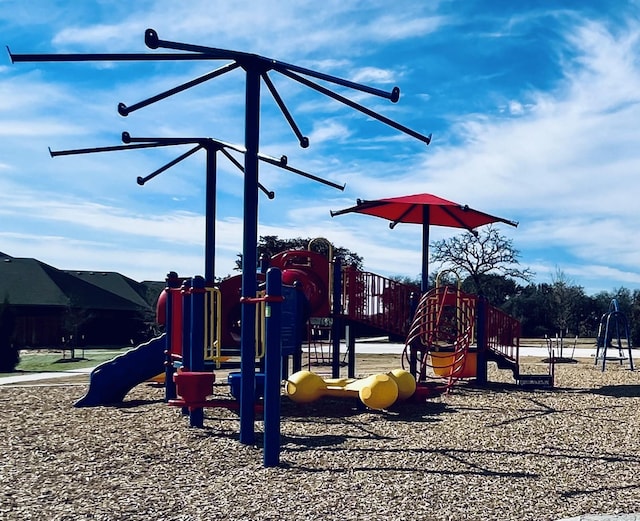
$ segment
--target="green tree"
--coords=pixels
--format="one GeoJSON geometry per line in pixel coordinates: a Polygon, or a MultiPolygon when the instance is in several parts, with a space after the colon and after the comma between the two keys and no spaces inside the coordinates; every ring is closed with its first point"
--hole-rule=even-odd
{"type": "Polygon", "coordinates": [[[583,288],[572,283],[561,270],[557,270],[552,285],[552,302],[553,320],[556,331],[562,338],[575,334],[579,334],[579,326],[582,319],[582,306],[585,296],[583,288]]]}
{"type": "Polygon", "coordinates": [[[420,289],[421,279],[419,275],[414,277],[393,275],[390,279],[405,285],[410,286],[414,286],[420,289]]]}
{"type": "MultiPolygon", "coordinates": [[[[328,241],[315,240],[311,238],[303,238],[281,239],[277,236],[260,236],[257,246],[258,258],[264,255],[271,257],[283,251],[292,250],[307,250],[312,242],[312,250],[327,256],[329,255],[329,244],[331,246],[334,257],[340,257],[343,265],[350,265],[362,270],[363,260],[361,256],[343,247],[334,245],[328,241]]],[[[235,270],[242,271],[242,254],[238,253],[237,257],[235,270]]]]}
{"type": "Polygon", "coordinates": [[[553,291],[551,285],[547,284],[529,284],[520,290],[501,307],[504,311],[520,321],[522,335],[526,337],[540,337],[553,334],[554,329],[553,314],[552,309],[553,291]]]}
{"type": "Polygon", "coordinates": [[[0,306],[0,372],[13,372],[20,361],[19,351],[13,340],[13,335],[15,327],[15,318],[7,296],[0,306]]]}
{"type": "Polygon", "coordinates": [[[595,337],[597,333],[598,327],[602,313],[596,301],[593,297],[586,295],[580,287],[581,291],[574,296],[575,300],[573,306],[575,317],[575,321],[571,332],[576,334],[581,337],[595,337]]]}

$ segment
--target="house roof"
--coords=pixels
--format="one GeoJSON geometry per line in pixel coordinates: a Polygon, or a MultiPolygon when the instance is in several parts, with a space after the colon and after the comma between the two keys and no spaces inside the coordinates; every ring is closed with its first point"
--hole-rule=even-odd
{"type": "Polygon", "coordinates": [[[92,285],[102,289],[127,300],[141,307],[147,307],[149,304],[144,297],[145,288],[139,283],[125,276],[115,272],[74,271],[65,270],[66,273],[78,278],[92,285]]]}
{"type": "Polygon", "coordinates": [[[146,287],[118,273],[108,272],[103,275],[102,272],[67,271],[61,270],[35,259],[0,256],[0,299],[7,298],[12,305],[49,306],[68,306],[90,309],[138,311],[152,307],[145,299],[146,287]]]}
{"type": "Polygon", "coordinates": [[[68,298],[62,290],[52,279],[45,269],[47,265],[34,259],[24,258],[2,257],[0,264],[0,299],[7,299],[12,305],[68,306],[68,298]]]}

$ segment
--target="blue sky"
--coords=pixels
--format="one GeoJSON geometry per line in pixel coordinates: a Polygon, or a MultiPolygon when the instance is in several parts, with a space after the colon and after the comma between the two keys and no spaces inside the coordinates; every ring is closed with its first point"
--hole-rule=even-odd
{"type": "MultiPolygon", "coordinates": [[[[536,273],[536,282],[551,282],[560,274],[589,293],[621,287],[640,288],[640,175],[640,2],[632,0],[536,1],[396,1],[391,8],[383,1],[268,2],[232,1],[110,1],[0,0],[0,34],[13,53],[153,52],[144,46],[144,30],[153,27],[162,39],[255,53],[389,91],[396,85],[402,90],[399,103],[343,89],[337,91],[433,139],[429,146],[280,75],[270,75],[311,147],[303,150],[263,84],[261,106],[261,153],[288,156],[290,165],[346,186],[343,192],[262,164],[260,182],[277,193],[275,200],[260,197],[258,235],[322,237],[362,254],[366,270],[381,274],[417,277],[420,271],[420,228],[406,223],[390,230],[386,221],[354,214],[331,218],[329,211],[351,206],[356,200],[429,192],[520,223],[518,228],[499,227],[521,253],[520,262],[536,273]]],[[[121,144],[121,132],[148,137],[209,137],[240,144],[244,142],[244,76],[240,69],[123,117],[116,112],[119,101],[129,105],[215,69],[227,62],[75,63],[11,63],[7,52],[0,60],[0,251],[19,257],[35,257],[60,268],[117,271],[138,280],[162,280],[169,269],[188,276],[203,272],[205,156],[201,151],[141,187],[135,182],[189,149],[180,147],[50,158],[48,151],[121,144]]],[[[242,174],[221,156],[218,162],[216,276],[229,275],[242,245],[242,174]]],[[[431,240],[452,237],[459,230],[432,227],[431,240]]]]}

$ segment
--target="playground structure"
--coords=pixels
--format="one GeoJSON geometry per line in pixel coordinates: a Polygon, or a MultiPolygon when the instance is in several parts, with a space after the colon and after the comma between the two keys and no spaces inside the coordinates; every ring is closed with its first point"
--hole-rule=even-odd
{"type": "MultiPolygon", "coordinates": [[[[289,355],[293,360],[293,369],[298,373],[302,342],[321,326],[330,329],[332,378],[340,377],[340,339],[344,335],[347,346],[349,380],[355,376],[355,338],[365,330],[404,338],[410,330],[408,342],[409,375],[420,384],[426,376],[425,367],[429,359],[450,382],[475,376],[479,382],[486,382],[486,363],[491,359],[512,369],[518,382],[528,381],[518,370],[519,323],[479,298],[456,292],[454,298],[442,288],[424,294],[418,303],[418,289],[348,266],[342,268],[339,259],[327,258],[310,251],[286,251],[271,258],[269,268],[256,273],[257,259],[258,189],[273,197],[258,181],[260,100],[260,85],[264,82],[302,147],[309,147],[309,139],[302,134],[269,77],[274,71],[429,145],[431,139],[316,83],[314,79],[398,102],[399,88],[388,92],[253,54],[162,40],[153,29],[145,31],[145,44],[152,49],[162,48],[180,52],[160,54],[10,54],[12,62],[79,61],[227,60],[231,62],[202,76],[129,106],[120,102],[118,112],[123,116],[238,68],[246,72],[246,96],[244,160],[243,273],[239,276],[215,285],[215,155],[228,145],[206,138],[134,138],[123,132],[123,142],[131,146],[60,152],[64,154],[190,144],[196,147],[147,177],[137,179],[140,185],[203,147],[207,152],[205,256],[205,275],[182,279],[171,273],[159,309],[167,334],[102,366],[92,374],[89,392],[77,405],[93,405],[121,401],[131,387],[147,379],[135,366],[151,356],[155,373],[158,351],[162,348],[166,401],[188,412],[191,426],[202,426],[204,406],[236,406],[211,399],[215,368],[239,357],[240,373],[230,379],[240,418],[239,440],[245,444],[254,444],[256,402],[262,400],[264,417],[264,466],[277,466],[279,454],[279,405],[282,376],[286,375],[289,355]],[[121,377],[117,392],[108,385],[121,377]],[[440,353],[451,353],[449,358],[440,359],[440,353]]],[[[307,395],[316,397],[336,387],[341,396],[357,390],[362,401],[383,409],[396,392],[396,400],[406,388],[389,375],[374,375],[370,383],[324,382],[324,391],[315,377],[307,395]],[[366,390],[374,387],[385,389],[380,395],[366,390]]],[[[285,166],[286,160],[268,162],[285,166]]],[[[317,182],[321,179],[302,173],[317,182]]]]}
{"type": "MultiPolygon", "coordinates": [[[[403,336],[410,317],[412,299],[418,289],[350,266],[341,268],[338,260],[308,249],[284,251],[265,261],[256,276],[262,287],[255,300],[257,311],[254,364],[257,369],[256,382],[262,382],[266,355],[265,318],[267,310],[264,284],[269,267],[277,269],[281,276],[283,297],[281,304],[282,320],[279,355],[282,378],[286,380],[290,367],[294,373],[302,369],[302,353],[318,334],[318,324],[330,324],[330,343],[338,355],[342,331],[349,331],[349,357],[348,378],[355,378],[355,340],[359,331],[364,330],[403,336]]],[[[174,381],[176,373],[183,390],[188,379],[184,372],[199,372],[239,366],[241,355],[241,274],[214,285],[206,283],[202,277],[184,278],[170,271],[157,305],[157,322],[166,328],[165,334],[152,342],[153,350],[144,344],[100,366],[92,373],[88,395],[77,402],[77,406],[91,406],[120,402],[131,388],[161,372],[165,373],[165,399],[175,405],[193,405],[179,402],[174,381]]],[[[225,401],[207,400],[206,406],[238,407],[225,401]]],[[[332,377],[339,378],[341,363],[332,366],[332,377]]],[[[238,372],[230,376],[236,389],[242,377],[238,372]]],[[[262,397],[263,385],[257,385],[256,400],[262,397]]],[[[209,392],[196,401],[204,402],[209,392]]]]}
{"type": "MultiPolygon", "coordinates": [[[[519,357],[520,323],[479,296],[462,292],[460,287],[438,286],[417,299],[418,288],[349,266],[342,267],[339,261],[308,249],[283,251],[271,259],[269,265],[281,272],[284,290],[290,295],[284,299],[287,319],[283,323],[281,374],[286,381],[290,366],[295,374],[302,369],[302,353],[306,350],[310,361],[320,329],[328,330],[329,337],[325,344],[330,350],[331,378],[339,380],[342,364],[341,356],[342,338],[346,345],[347,379],[355,379],[355,341],[362,332],[406,338],[402,367],[421,385],[429,378],[445,380],[450,388],[457,380],[475,378],[480,383],[486,383],[487,363],[493,361],[501,368],[511,370],[518,385],[525,387],[552,387],[554,375],[554,355],[550,352],[548,372],[541,374],[527,374],[522,371],[519,357]]],[[[215,352],[214,356],[204,355],[204,361],[219,367],[238,358],[240,323],[238,281],[236,276],[219,284],[218,314],[208,319],[204,353],[215,352]]],[[[261,367],[264,348],[260,333],[263,329],[260,318],[256,324],[256,367],[261,367]]],[[[183,331],[179,321],[169,318],[171,331],[183,331]]],[[[169,335],[173,346],[182,346],[180,336],[174,333],[169,335]]],[[[169,349],[174,359],[180,356],[181,347],[169,349]]]]}
{"type": "MultiPolygon", "coordinates": [[[[307,351],[309,364],[318,335],[328,330],[326,345],[330,350],[331,379],[341,379],[341,351],[343,337],[346,344],[347,380],[355,380],[355,342],[361,332],[389,335],[406,339],[401,365],[421,387],[427,380],[441,380],[450,388],[457,380],[475,378],[480,383],[486,383],[486,364],[492,360],[501,368],[511,370],[517,383],[522,386],[548,387],[553,385],[553,355],[549,359],[549,372],[541,375],[523,374],[520,369],[519,351],[520,323],[476,295],[461,292],[460,286],[438,286],[417,299],[418,288],[349,266],[342,267],[339,260],[308,249],[284,251],[264,261],[256,277],[262,288],[253,302],[257,309],[255,348],[252,359],[256,369],[254,403],[263,398],[266,355],[266,318],[269,299],[264,287],[267,269],[277,269],[282,282],[280,341],[278,352],[279,376],[287,381],[289,372],[297,373],[302,370],[303,351],[307,351]]],[[[176,374],[182,389],[190,385],[184,373],[213,372],[218,369],[238,367],[241,359],[241,274],[214,285],[207,284],[202,277],[182,278],[171,271],[157,305],[157,321],[167,329],[165,335],[153,341],[153,351],[145,345],[99,367],[92,379],[88,397],[79,401],[78,406],[118,402],[126,395],[125,386],[131,388],[161,371],[165,371],[165,399],[171,404],[194,408],[194,404],[176,391],[176,374]],[[105,384],[110,378],[119,382],[119,391],[105,384]],[[136,367],[143,358],[151,369],[142,371],[136,367]],[[128,378],[119,375],[126,370],[128,378]]],[[[237,403],[207,398],[212,394],[213,378],[207,392],[195,401],[207,407],[238,407],[237,403]]],[[[241,373],[233,373],[229,379],[236,398],[240,395],[241,373]]],[[[200,421],[194,418],[191,423],[196,427],[200,421]]]]}
{"type": "Polygon", "coordinates": [[[626,315],[619,309],[619,305],[617,299],[612,299],[607,312],[603,314],[600,320],[597,337],[595,362],[595,366],[602,362],[602,371],[604,371],[608,360],[617,361],[622,365],[624,361],[628,360],[630,370],[634,371],[634,366],[632,354],[632,345],[629,325],[626,315]],[[607,350],[611,348],[616,349],[618,354],[617,356],[607,356],[607,350]]]}

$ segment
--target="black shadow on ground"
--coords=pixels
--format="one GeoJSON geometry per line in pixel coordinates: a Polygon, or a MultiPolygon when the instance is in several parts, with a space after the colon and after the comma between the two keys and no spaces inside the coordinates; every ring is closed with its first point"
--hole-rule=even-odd
{"type": "Polygon", "coordinates": [[[584,390],[583,392],[587,393],[607,396],[619,398],[626,397],[640,397],[640,384],[624,384],[622,385],[608,385],[593,389],[584,390]]]}

